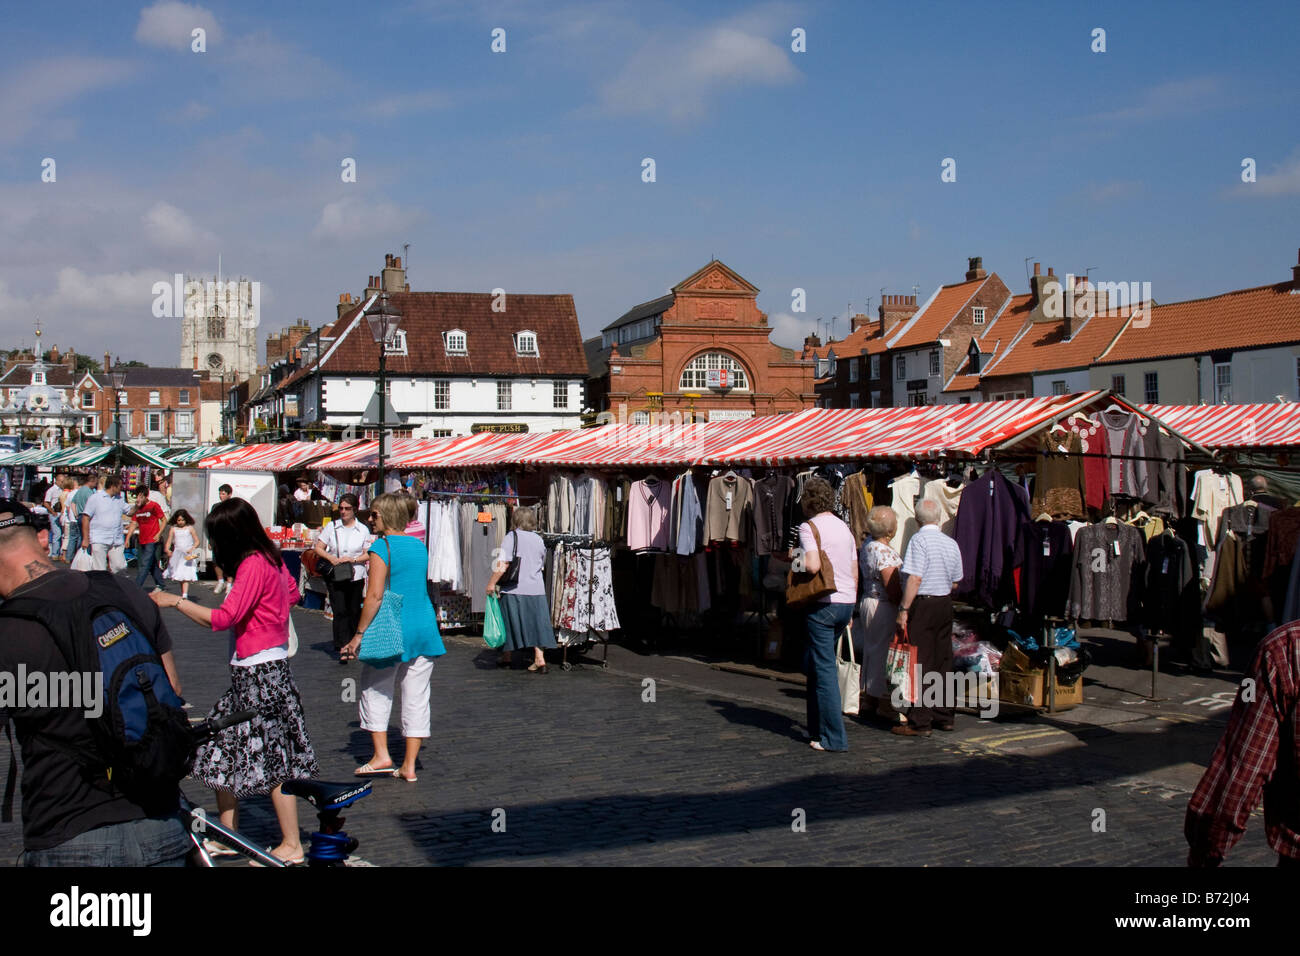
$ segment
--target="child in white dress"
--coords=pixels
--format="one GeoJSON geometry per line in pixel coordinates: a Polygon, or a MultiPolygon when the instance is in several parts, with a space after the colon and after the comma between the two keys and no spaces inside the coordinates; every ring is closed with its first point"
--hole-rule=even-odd
{"type": "Polygon", "coordinates": [[[192,519],[186,510],[180,508],[172,514],[168,523],[169,527],[164,549],[170,560],[165,574],[167,578],[181,582],[181,598],[188,599],[189,582],[197,580],[197,569],[198,549],[192,519]]]}

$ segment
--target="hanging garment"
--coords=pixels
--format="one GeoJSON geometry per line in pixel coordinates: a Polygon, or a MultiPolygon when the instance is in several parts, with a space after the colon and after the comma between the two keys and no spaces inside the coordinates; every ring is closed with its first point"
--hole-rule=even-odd
{"type": "Polygon", "coordinates": [[[798,547],[798,527],[805,519],[801,504],[804,487],[807,481],[815,474],[811,471],[798,473],[794,479],[795,485],[793,493],[790,495],[786,518],[786,530],[783,550],[788,552],[798,547]]]}
{"type": "Polygon", "coordinates": [[[853,533],[856,547],[860,547],[870,536],[867,527],[867,520],[874,503],[873,495],[867,484],[868,475],[858,472],[848,476],[845,480],[841,492],[842,502],[847,515],[846,522],[853,533]]]}
{"type": "Polygon", "coordinates": [[[562,645],[607,639],[607,632],[620,627],[612,585],[611,556],[609,547],[581,548],[570,551],[562,593],[556,641],[562,645]]]}
{"type": "Polygon", "coordinates": [[[1122,621],[1140,620],[1142,582],[1145,575],[1145,541],[1138,530],[1128,525],[1108,521],[1082,528],[1076,537],[1070,600],[1070,616],[1087,619],[1122,621]]]}
{"type": "Polygon", "coordinates": [[[756,554],[767,555],[785,550],[783,544],[786,534],[786,520],[795,485],[794,480],[788,476],[773,474],[754,482],[753,514],[755,529],[754,539],[756,554]]]}
{"type": "Polygon", "coordinates": [[[946,534],[953,536],[955,528],[956,518],[965,485],[959,485],[955,488],[949,485],[947,480],[932,480],[927,482],[921,496],[922,500],[931,500],[939,504],[943,515],[939,528],[946,534]]]}
{"type": "Polygon", "coordinates": [[[1148,440],[1148,454],[1160,460],[1152,464],[1156,473],[1156,482],[1148,482],[1155,485],[1154,493],[1149,495],[1152,510],[1174,519],[1182,517],[1185,494],[1185,481],[1187,468],[1184,464],[1185,452],[1183,442],[1172,436],[1161,433],[1153,424],[1148,430],[1148,437],[1155,435],[1154,448],[1148,440]]]}
{"type": "Polygon", "coordinates": [[[699,495],[692,475],[688,470],[677,480],[674,501],[675,520],[671,544],[674,551],[679,555],[692,555],[703,546],[704,514],[699,495]]]}
{"type": "Polygon", "coordinates": [[[561,474],[553,474],[549,482],[546,515],[547,529],[554,533],[571,533],[574,505],[574,486],[571,479],[561,474]]]}
{"type": "Polygon", "coordinates": [[[627,528],[627,546],[633,550],[667,550],[669,538],[669,517],[671,505],[671,484],[654,477],[650,477],[633,483],[629,493],[627,528]]]}
{"type": "Polygon", "coordinates": [[[1148,484],[1148,474],[1145,445],[1137,414],[1118,410],[1104,411],[1099,416],[1104,430],[1106,447],[1111,456],[1110,469],[1110,494],[1146,498],[1148,484]]]}
{"type": "MultiPolygon", "coordinates": [[[[1283,611],[1280,620],[1284,622],[1289,622],[1300,619],[1300,552],[1297,552],[1297,556],[1293,557],[1287,577],[1288,582],[1284,601],[1282,605],[1283,611]]],[[[1285,570],[1281,567],[1279,571],[1285,570]]]]}
{"type": "Polygon", "coordinates": [[[1043,629],[1045,617],[1066,617],[1074,560],[1074,545],[1069,525],[1061,521],[1034,521],[1024,525],[1021,549],[1024,556],[1020,577],[1020,592],[1018,630],[1024,635],[1036,637],[1043,629]]]}
{"type": "Polygon", "coordinates": [[[1081,443],[1078,434],[1070,433],[1064,448],[1057,444],[1053,436],[1045,435],[1040,438],[1033,498],[1029,508],[1034,519],[1044,512],[1053,518],[1078,519],[1085,517],[1084,506],[1086,495],[1081,443]]]}
{"type": "Polygon", "coordinates": [[[470,607],[474,613],[483,613],[486,608],[486,584],[494,572],[493,565],[505,528],[504,505],[490,505],[483,512],[492,516],[492,521],[481,522],[477,520],[480,506],[471,504],[475,517],[469,533],[470,539],[469,572],[465,584],[472,602],[470,607]]]}
{"type": "Polygon", "coordinates": [[[1245,608],[1249,577],[1245,547],[1243,542],[1234,532],[1228,531],[1218,541],[1213,581],[1205,606],[1206,612],[1224,625],[1220,630],[1226,630],[1228,626],[1237,624],[1245,608]]]}
{"type": "Polygon", "coordinates": [[[1110,463],[1105,431],[1100,424],[1084,417],[1076,418],[1072,417],[1064,425],[1078,436],[1083,457],[1085,505],[1089,510],[1101,511],[1105,506],[1110,487],[1110,463]]]}
{"type": "Polygon", "coordinates": [[[1143,599],[1144,622],[1150,631],[1170,633],[1178,645],[1189,649],[1194,645],[1201,626],[1201,598],[1198,579],[1187,543],[1169,532],[1153,538],[1147,544],[1147,574],[1143,599]]]}
{"type": "Polygon", "coordinates": [[[706,516],[706,540],[709,544],[725,540],[747,545],[753,528],[753,480],[731,473],[712,478],[708,488],[706,516]]]}
{"type": "Polygon", "coordinates": [[[892,493],[891,507],[897,516],[897,530],[890,543],[894,550],[901,554],[905,551],[907,543],[919,527],[915,518],[915,504],[924,490],[925,481],[915,474],[909,474],[895,478],[890,486],[892,493]]]}
{"type": "MultiPolygon", "coordinates": [[[[953,533],[961,553],[964,576],[958,591],[987,606],[996,607],[1014,598],[1013,570],[1023,563],[1022,539],[1030,519],[1028,495],[1023,488],[1010,482],[997,469],[991,469],[967,486],[953,526],[953,533]]],[[[933,487],[944,485],[944,481],[932,481],[927,484],[927,496],[933,487]]]]}
{"type": "Polygon", "coordinates": [[[1191,504],[1192,516],[1205,522],[1205,544],[1212,550],[1216,547],[1218,531],[1221,515],[1228,507],[1242,503],[1244,499],[1241,478],[1235,474],[1221,474],[1209,469],[1196,472],[1191,504]]]}

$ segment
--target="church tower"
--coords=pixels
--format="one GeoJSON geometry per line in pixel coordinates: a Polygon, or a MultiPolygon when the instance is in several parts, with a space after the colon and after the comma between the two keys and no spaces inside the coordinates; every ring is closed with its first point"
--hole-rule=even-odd
{"type": "Polygon", "coordinates": [[[246,278],[223,280],[219,278],[199,279],[188,275],[185,279],[185,298],[179,366],[209,373],[212,378],[242,381],[256,373],[258,367],[256,331],[261,319],[259,284],[246,278]]]}

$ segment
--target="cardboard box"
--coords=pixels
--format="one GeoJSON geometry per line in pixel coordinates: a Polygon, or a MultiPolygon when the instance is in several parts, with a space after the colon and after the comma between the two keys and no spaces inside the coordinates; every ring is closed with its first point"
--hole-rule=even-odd
{"type": "MultiPolygon", "coordinates": [[[[1047,672],[1044,667],[1024,671],[1008,670],[1004,667],[999,674],[999,697],[1004,703],[1042,708],[1048,707],[1047,686],[1047,672]]],[[[1055,710],[1062,711],[1070,709],[1084,702],[1081,676],[1071,687],[1056,683],[1055,710]]]]}

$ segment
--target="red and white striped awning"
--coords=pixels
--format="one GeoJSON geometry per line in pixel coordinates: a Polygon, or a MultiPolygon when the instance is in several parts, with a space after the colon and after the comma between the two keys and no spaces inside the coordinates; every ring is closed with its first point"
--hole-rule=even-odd
{"type": "Polygon", "coordinates": [[[321,458],[332,455],[361,443],[357,440],[339,442],[295,442],[275,444],[261,444],[245,446],[233,451],[206,459],[198,463],[198,467],[230,470],[289,471],[321,458]]]}
{"type": "MultiPolygon", "coordinates": [[[[377,467],[378,462],[378,440],[364,440],[311,463],[312,469],[353,468],[377,467]]],[[[433,442],[427,439],[408,439],[393,439],[390,455],[386,456],[386,467],[390,464],[395,467],[404,466],[404,459],[415,456],[429,449],[433,442]]]]}
{"type": "Polygon", "coordinates": [[[1141,409],[1158,418],[1198,444],[1212,448],[1273,448],[1300,445],[1300,403],[1180,406],[1166,405],[1141,405],[1141,409]]]}

